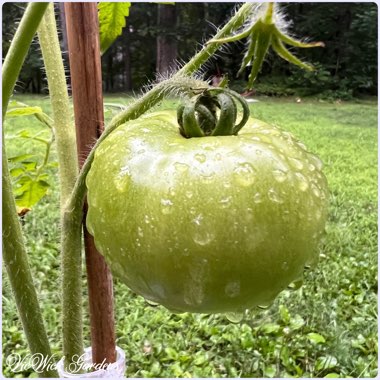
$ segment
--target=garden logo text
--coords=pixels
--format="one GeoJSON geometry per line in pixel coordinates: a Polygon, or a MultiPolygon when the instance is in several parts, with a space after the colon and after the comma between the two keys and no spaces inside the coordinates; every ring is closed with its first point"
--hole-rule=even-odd
{"type": "MultiPolygon", "coordinates": [[[[32,368],[36,373],[40,373],[51,370],[57,370],[57,355],[45,356],[39,353],[22,356],[18,354],[12,354],[7,357],[6,362],[6,366],[14,373],[26,371],[32,368]]],[[[74,357],[72,362],[70,364],[68,370],[72,373],[77,373],[101,370],[111,370],[117,367],[117,363],[106,363],[105,359],[100,363],[95,364],[89,363],[85,360],[85,353],[84,355],[74,357]]]]}

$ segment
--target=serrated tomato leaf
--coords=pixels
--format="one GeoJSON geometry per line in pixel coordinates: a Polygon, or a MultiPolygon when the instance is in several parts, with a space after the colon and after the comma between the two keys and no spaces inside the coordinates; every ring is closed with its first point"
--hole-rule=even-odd
{"type": "Polygon", "coordinates": [[[24,174],[24,169],[21,167],[15,167],[10,170],[10,173],[13,178],[16,178],[23,174],[24,174]]]}
{"type": "Polygon", "coordinates": [[[15,162],[19,162],[27,160],[35,156],[31,154],[24,154],[20,155],[11,157],[8,158],[8,162],[15,163],[15,162]]]}
{"type": "Polygon", "coordinates": [[[13,108],[9,109],[6,113],[6,118],[18,117],[22,116],[33,115],[38,113],[42,114],[43,113],[41,108],[37,106],[29,106],[25,107],[21,107],[13,108]]]}
{"type": "Polygon", "coordinates": [[[116,39],[116,38],[122,34],[122,30],[126,25],[126,17],[128,17],[131,4],[130,2],[99,2],[98,5],[99,27],[100,31],[100,49],[102,55],[107,50],[116,39]]]}
{"type": "Polygon", "coordinates": [[[39,179],[35,180],[28,176],[23,176],[16,184],[20,186],[14,190],[15,195],[16,205],[20,208],[30,208],[38,202],[45,196],[47,191],[50,186],[47,182],[39,179]]]}

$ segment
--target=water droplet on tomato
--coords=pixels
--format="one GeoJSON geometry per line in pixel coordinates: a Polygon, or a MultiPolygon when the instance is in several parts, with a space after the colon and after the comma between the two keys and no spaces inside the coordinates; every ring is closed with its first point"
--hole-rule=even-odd
{"type": "MultiPolygon", "coordinates": [[[[185,286],[184,302],[189,305],[192,306],[197,306],[201,305],[204,299],[204,292],[202,286],[202,284],[199,278],[195,278],[193,282],[192,283],[188,283],[186,287],[185,286]]],[[[199,276],[199,273],[196,275],[199,276]]]]}
{"type": "Polygon", "coordinates": [[[289,266],[288,262],[284,261],[281,266],[282,270],[286,271],[289,270],[289,266]]]}
{"type": "Polygon", "coordinates": [[[184,163],[176,162],[174,165],[176,171],[180,173],[184,173],[188,171],[189,167],[188,165],[184,163]]]}
{"type": "Polygon", "coordinates": [[[298,184],[298,188],[303,192],[304,192],[309,188],[309,184],[305,176],[300,173],[295,173],[295,175],[297,179],[298,184]]]}
{"type": "Polygon", "coordinates": [[[255,171],[251,164],[247,163],[242,163],[244,164],[239,164],[234,170],[234,178],[236,182],[240,185],[245,187],[250,186],[254,183],[255,179],[255,171]]]}
{"type": "Polygon", "coordinates": [[[193,196],[193,192],[190,190],[186,190],[185,192],[185,196],[189,199],[191,199],[193,196]]]}
{"type": "Polygon", "coordinates": [[[254,196],[254,202],[257,203],[257,204],[262,202],[262,197],[260,193],[258,191],[254,196]]]}
{"type": "Polygon", "coordinates": [[[210,243],[214,240],[215,236],[214,234],[209,232],[202,229],[199,229],[199,231],[195,232],[193,236],[193,239],[195,243],[199,245],[204,246],[210,243]]]}
{"type": "Polygon", "coordinates": [[[203,154],[197,153],[199,154],[195,154],[195,156],[194,156],[197,161],[201,163],[204,163],[206,160],[206,156],[203,154]]]}
{"type": "Polygon", "coordinates": [[[211,173],[207,172],[209,173],[202,172],[200,176],[200,180],[204,183],[209,183],[213,182],[214,177],[214,173],[211,173]]]}
{"type": "Polygon", "coordinates": [[[302,161],[296,158],[289,157],[288,160],[291,166],[296,169],[298,170],[302,170],[304,167],[302,161]]]}
{"type": "Polygon", "coordinates": [[[268,196],[270,200],[276,203],[283,203],[283,199],[281,197],[275,189],[271,188],[268,192],[268,196]]]}
{"type": "Polygon", "coordinates": [[[144,235],[143,229],[139,226],[137,229],[138,235],[141,237],[145,236],[144,235]]]}
{"type": "Polygon", "coordinates": [[[310,157],[310,161],[312,161],[312,162],[319,171],[321,171],[323,167],[323,163],[322,162],[317,156],[311,155],[310,157]]]}
{"type": "Polygon", "coordinates": [[[146,302],[151,306],[155,307],[159,306],[159,303],[152,301],[148,299],[145,299],[146,302]]]}
{"type": "Polygon", "coordinates": [[[225,291],[226,295],[232,298],[239,296],[240,292],[240,281],[231,281],[233,282],[229,282],[225,287],[225,291]]]}
{"type": "Polygon", "coordinates": [[[288,287],[289,290],[298,290],[303,284],[303,280],[302,278],[297,280],[296,280],[289,284],[288,287]]]}
{"type": "Polygon", "coordinates": [[[306,151],[307,151],[307,147],[305,146],[306,145],[301,142],[301,141],[297,141],[296,143],[298,146],[300,148],[306,151]]]}
{"type": "Polygon", "coordinates": [[[315,197],[319,198],[321,197],[321,193],[318,187],[314,184],[312,184],[311,187],[312,191],[315,196],[315,197]]]}
{"type": "Polygon", "coordinates": [[[118,175],[114,180],[114,185],[117,191],[122,192],[123,192],[126,190],[128,183],[128,178],[127,178],[123,175],[118,175]]]}
{"type": "Polygon", "coordinates": [[[244,316],[244,313],[240,312],[229,312],[225,314],[225,315],[228,320],[233,323],[239,323],[243,320],[244,316]]]}
{"type": "Polygon", "coordinates": [[[230,206],[232,198],[232,196],[228,196],[223,198],[218,202],[221,204],[222,208],[228,208],[230,206]]]}
{"type": "Polygon", "coordinates": [[[281,170],[277,169],[273,170],[273,175],[276,181],[280,183],[284,182],[287,178],[287,173],[281,170]]]}
{"type": "Polygon", "coordinates": [[[315,171],[315,166],[314,165],[310,163],[308,166],[309,171],[311,172],[315,171]]]}
{"type": "Polygon", "coordinates": [[[193,223],[197,225],[198,226],[200,226],[203,219],[203,215],[201,214],[197,215],[193,220],[193,223]]]}
{"type": "Polygon", "coordinates": [[[269,308],[271,304],[272,303],[267,302],[269,303],[262,303],[256,307],[262,310],[265,310],[269,308]]]}
{"type": "Polygon", "coordinates": [[[245,312],[245,319],[252,319],[256,318],[256,317],[258,313],[257,307],[253,308],[255,309],[247,309],[245,312]]]}
{"type": "Polygon", "coordinates": [[[161,212],[166,215],[171,213],[173,210],[172,205],[173,207],[173,202],[169,199],[161,199],[161,212]]]}

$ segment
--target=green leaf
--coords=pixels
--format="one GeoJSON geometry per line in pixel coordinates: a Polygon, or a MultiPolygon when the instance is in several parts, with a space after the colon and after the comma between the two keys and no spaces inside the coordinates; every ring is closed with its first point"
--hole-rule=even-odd
{"type": "Polygon", "coordinates": [[[178,354],[176,350],[170,347],[166,347],[168,348],[165,348],[165,353],[166,353],[168,358],[172,360],[177,360],[178,358],[178,354]]]}
{"type": "Polygon", "coordinates": [[[11,157],[8,158],[8,162],[15,163],[15,162],[19,162],[27,160],[30,158],[34,157],[33,155],[29,154],[22,154],[24,155],[20,155],[11,157]]]}
{"type": "Polygon", "coordinates": [[[265,366],[264,375],[266,377],[273,378],[275,376],[276,372],[276,366],[272,364],[273,365],[270,365],[266,367],[265,366]]]}
{"type": "Polygon", "coordinates": [[[320,343],[325,343],[325,339],[322,335],[315,333],[311,333],[307,334],[308,339],[313,343],[317,344],[320,343]]]}
{"type": "Polygon", "coordinates": [[[152,365],[150,370],[150,374],[154,376],[155,377],[159,375],[161,371],[161,366],[159,362],[157,361],[155,361],[152,365]]]}
{"type": "Polygon", "coordinates": [[[200,352],[195,358],[193,362],[194,365],[196,366],[200,366],[207,362],[208,360],[208,358],[207,353],[204,353],[200,352]]]}
{"type": "Polygon", "coordinates": [[[37,106],[28,106],[26,107],[21,107],[9,109],[6,113],[6,118],[10,118],[15,117],[25,116],[37,114],[41,114],[43,113],[41,108],[37,106]]]}
{"type": "Polygon", "coordinates": [[[290,327],[292,330],[296,330],[304,326],[305,322],[303,318],[299,315],[297,314],[295,317],[290,319],[290,327]]]}
{"type": "Polygon", "coordinates": [[[10,170],[10,173],[13,178],[19,177],[20,175],[24,174],[24,169],[19,167],[18,168],[14,168],[10,170]]]}
{"type": "Polygon", "coordinates": [[[131,4],[130,2],[99,2],[98,5],[99,17],[100,39],[100,44],[101,54],[103,54],[111,45],[116,39],[116,38],[122,34],[122,29],[126,26],[126,22],[125,18],[128,17],[131,4]]]}
{"type": "Polygon", "coordinates": [[[340,374],[336,373],[330,373],[325,376],[323,377],[326,378],[340,378],[340,374]]]}
{"type": "Polygon", "coordinates": [[[46,181],[40,180],[34,180],[28,176],[24,176],[21,180],[16,183],[21,186],[15,189],[14,194],[15,192],[16,205],[21,208],[30,208],[40,201],[46,194],[47,191],[50,186],[46,181]]]}
{"type": "Polygon", "coordinates": [[[30,138],[30,132],[27,130],[22,130],[18,132],[16,136],[19,137],[26,138],[30,138]]]}
{"type": "Polygon", "coordinates": [[[279,310],[280,316],[283,322],[287,324],[290,320],[290,315],[288,310],[284,305],[280,305],[279,308],[279,310]]]}
{"type": "Polygon", "coordinates": [[[280,329],[280,326],[278,324],[272,323],[266,323],[268,324],[264,324],[262,327],[263,332],[267,334],[273,333],[277,333],[280,329]]]}
{"type": "Polygon", "coordinates": [[[323,357],[319,357],[316,361],[315,368],[317,371],[321,371],[326,369],[330,369],[336,367],[338,363],[337,359],[333,356],[321,356],[323,357]]]}
{"type": "Polygon", "coordinates": [[[33,161],[22,161],[21,164],[25,170],[31,172],[35,171],[37,166],[37,162],[33,161]]]}

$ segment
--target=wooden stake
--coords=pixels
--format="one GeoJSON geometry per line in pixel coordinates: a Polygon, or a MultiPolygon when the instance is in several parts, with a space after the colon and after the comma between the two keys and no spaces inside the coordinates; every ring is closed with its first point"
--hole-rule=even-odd
{"type": "MultiPolygon", "coordinates": [[[[102,132],[104,127],[102,84],[97,3],[76,3],[65,3],[65,11],[70,67],[72,92],[74,107],[79,162],[81,167],[89,151],[102,132]]],[[[92,353],[93,363],[112,363],[116,361],[114,317],[113,310],[113,299],[112,276],[103,258],[95,247],[93,239],[84,225],[84,234],[90,313],[92,353]]],[[[84,218],[86,214],[87,204],[84,210],[84,218]]]]}

